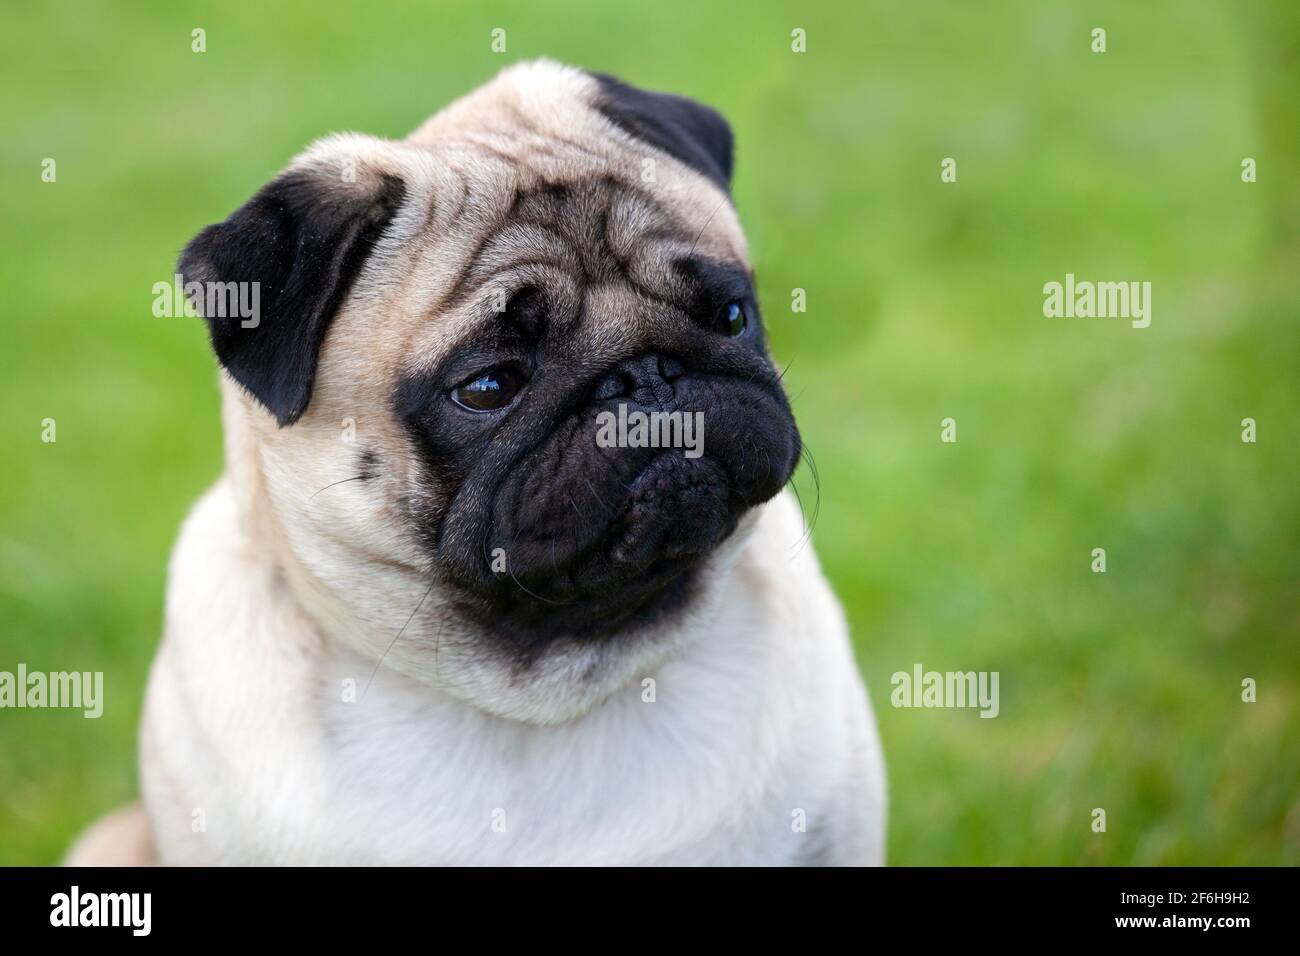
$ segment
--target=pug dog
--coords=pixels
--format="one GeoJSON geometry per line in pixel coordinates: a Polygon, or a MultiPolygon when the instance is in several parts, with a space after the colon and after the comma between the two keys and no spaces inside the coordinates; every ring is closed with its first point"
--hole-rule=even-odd
{"type": "Polygon", "coordinates": [[[142,803],[103,820],[74,847],[68,863],[574,865],[638,864],[845,865],[882,863],[885,795],[881,749],[842,613],[806,541],[802,513],[787,489],[802,443],[765,340],[745,241],[730,195],[733,134],[716,111],[682,97],[640,90],[612,78],[544,61],[515,65],[398,141],[334,134],[311,147],[228,219],[199,232],[178,265],[221,367],[226,472],[186,519],[171,562],[164,637],[151,671],[141,738],[142,803]],[[257,316],[213,306],[213,289],[256,289],[257,316]],[[633,428],[600,442],[601,427],[639,414],[670,441],[648,441],[633,428]],[[697,423],[687,449],[673,416],[697,423]]]}

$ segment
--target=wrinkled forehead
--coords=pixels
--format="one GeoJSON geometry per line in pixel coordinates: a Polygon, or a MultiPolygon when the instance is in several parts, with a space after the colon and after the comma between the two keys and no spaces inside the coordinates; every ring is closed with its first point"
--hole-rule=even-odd
{"type": "Polygon", "coordinates": [[[602,126],[598,116],[563,139],[521,125],[460,132],[433,147],[435,172],[419,199],[418,222],[404,242],[403,306],[414,325],[407,362],[432,368],[456,342],[493,328],[503,309],[521,292],[536,290],[545,299],[549,332],[581,337],[593,363],[613,357],[653,330],[647,326],[687,309],[708,282],[741,282],[749,270],[744,241],[728,196],[696,173],[602,126]]]}
{"type": "Polygon", "coordinates": [[[550,64],[523,64],[442,110],[400,143],[391,144],[385,161],[404,182],[405,200],[367,264],[323,351],[325,366],[351,367],[350,349],[363,348],[369,373],[387,379],[434,369],[456,351],[500,325],[499,306],[530,285],[544,292],[552,319],[582,329],[590,362],[608,361],[653,334],[652,323],[668,319],[690,291],[675,263],[686,257],[720,266],[728,276],[749,274],[744,237],[725,185],[611,119],[600,107],[600,86],[591,75],[550,64]]]}
{"type": "Polygon", "coordinates": [[[709,220],[708,242],[721,242],[732,256],[745,258],[744,241],[726,190],[659,135],[646,133],[644,116],[611,114],[610,98],[593,75],[541,61],[517,66],[436,114],[410,135],[404,145],[431,151],[445,172],[434,185],[457,200],[453,208],[470,216],[467,225],[490,226],[511,208],[514,197],[521,192],[535,192],[552,185],[575,188],[596,179],[623,183],[631,191],[652,198],[698,231],[709,220]]]}
{"type": "MultiPolygon", "coordinates": [[[[740,251],[713,240],[701,247],[701,226],[658,200],[648,188],[609,174],[516,183],[505,213],[462,238],[462,247],[469,251],[460,270],[451,279],[438,304],[439,312],[453,313],[465,307],[489,308],[497,312],[524,289],[542,292],[555,331],[597,314],[589,306],[591,297],[623,291],[627,296],[684,308],[699,282],[685,264],[708,256],[744,269],[740,251]]],[[[425,256],[435,255],[432,244],[425,247],[425,256]]]]}

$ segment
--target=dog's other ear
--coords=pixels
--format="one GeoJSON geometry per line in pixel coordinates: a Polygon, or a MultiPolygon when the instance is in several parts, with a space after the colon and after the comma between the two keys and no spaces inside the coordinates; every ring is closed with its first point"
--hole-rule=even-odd
{"type": "Polygon", "coordinates": [[[629,85],[608,74],[594,74],[601,88],[596,106],[605,117],[631,135],[649,143],[710,178],[726,192],[729,188],[733,169],[733,136],[729,124],[716,110],[685,97],[643,90],[629,85]]]}
{"type": "Polygon", "coordinates": [[[380,141],[362,137],[336,137],[315,146],[223,222],[206,227],[183,250],[177,267],[188,289],[196,281],[209,291],[218,282],[224,290],[235,290],[227,283],[256,283],[237,294],[258,304],[253,317],[240,316],[238,309],[218,308],[206,315],[204,301],[229,302],[229,294],[192,297],[192,303],[205,318],[215,354],[227,373],[273,414],[280,426],[292,424],[302,415],[310,399],[319,353],[331,322],[370,253],[405,197],[404,180],[382,169],[375,157],[380,141]]]}

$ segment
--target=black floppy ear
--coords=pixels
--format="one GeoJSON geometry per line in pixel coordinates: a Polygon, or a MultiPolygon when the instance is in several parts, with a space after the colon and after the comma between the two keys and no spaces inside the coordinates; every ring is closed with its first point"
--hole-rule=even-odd
{"type": "Polygon", "coordinates": [[[288,169],[222,222],[206,227],[183,249],[178,266],[192,303],[206,319],[215,355],[227,372],[276,417],[280,427],[293,423],[302,415],[310,399],[320,348],[333,318],[370,252],[403,200],[405,183],[393,174],[379,173],[346,159],[324,160],[288,169]],[[225,309],[231,296],[222,289],[239,294],[241,303],[255,303],[255,309],[225,309]]]}
{"type": "Polygon", "coordinates": [[[728,192],[733,169],[733,137],[729,124],[718,112],[709,107],[682,96],[647,91],[629,85],[608,74],[594,74],[601,88],[596,108],[611,121],[628,133],[649,143],[710,178],[728,192]]]}

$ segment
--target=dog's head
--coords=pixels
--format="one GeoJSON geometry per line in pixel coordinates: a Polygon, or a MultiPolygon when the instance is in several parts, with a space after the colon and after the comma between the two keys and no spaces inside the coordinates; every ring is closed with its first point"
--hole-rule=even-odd
{"type": "MultiPolygon", "coordinates": [[[[710,583],[751,509],[778,493],[797,466],[800,438],[766,347],[745,245],[728,192],[732,166],[731,130],[715,111],[681,97],[645,92],[607,78],[543,62],[517,66],[432,118],[403,142],[339,135],[317,144],[225,221],[204,229],[185,249],[179,266],[186,283],[202,282],[213,348],[230,381],[228,400],[252,438],[260,486],[322,614],[341,629],[404,636],[387,661],[428,680],[445,679],[471,697],[519,686],[524,673],[547,670],[609,686],[645,655],[629,650],[717,600],[710,583]],[[211,284],[231,291],[256,286],[257,315],[212,307],[211,284]],[[438,644],[459,649],[436,667],[425,658],[438,644]]],[[[550,720],[568,711],[493,701],[490,710],[550,720]]],[[[371,653],[385,642],[356,638],[371,653]]]]}

